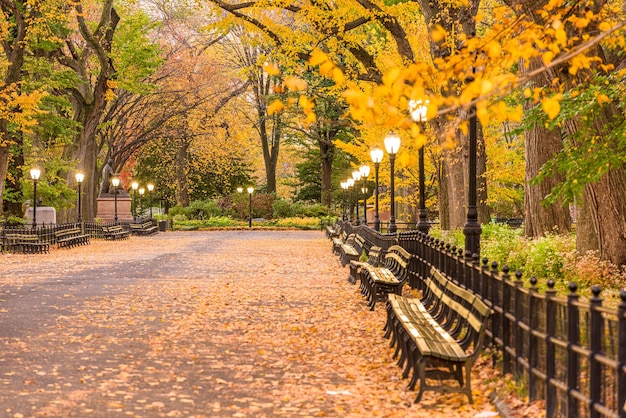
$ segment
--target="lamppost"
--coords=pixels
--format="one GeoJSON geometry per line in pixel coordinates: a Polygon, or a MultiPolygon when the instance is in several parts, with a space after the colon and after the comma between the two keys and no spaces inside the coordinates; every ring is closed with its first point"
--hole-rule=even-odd
{"type": "Polygon", "coordinates": [[[384,155],[384,151],[379,147],[375,146],[370,153],[375,169],[375,208],[374,225],[374,229],[379,232],[380,230],[379,205],[379,167],[384,155]]]}
{"type": "MultiPolygon", "coordinates": [[[[355,183],[354,179],[353,178],[349,178],[346,180],[347,188],[353,187],[355,183]]],[[[348,221],[350,221],[352,220],[351,211],[351,204],[348,202],[348,221]]],[[[348,192],[348,201],[349,201],[350,201],[351,195],[350,197],[350,192],[348,192]]]]}
{"type": "Polygon", "coordinates": [[[81,172],[76,172],[75,174],[75,178],[78,185],[78,196],[77,217],[77,222],[80,223],[82,222],[81,199],[81,189],[82,183],[84,179],[84,174],[81,172]]]}
{"type": "Polygon", "coordinates": [[[366,192],[367,194],[367,179],[369,175],[370,171],[370,167],[366,164],[362,164],[359,169],[360,174],[363,179],[363,187],[362,189],[364,202],[363,203],[363,225],[367,225],[367,197],[366,192]]]}
{"type": "Polygon", "coordinates": [[[480,237],[482,230],[478,221],[477,198],[477,156],[477,129],[476,106],[471,104],[469,111],[470,112],[469,125],[469,189],[466,222],[463,229],[465,237],[465,252],[469,251],[471,255],[476,254],[480,254],[480,237]]]}
{"type": "Polygon", "coordinates": [[[139,185],[137,181],[134,181],[131,183],[131,187],[133,191],[133,221],[136,222],[137,204],[136,198],[137,192],[139,185]]]}
{"type": "Polygon", "coordinates": [[[394,233],[398,230],[395,221],[395,181],[394,166],[395,158],[400,146],[401,139],[395,132],[391,132],[385,137],[384,141],[385,147],[390,158],[390,191],[391,193],[390,220],[388,231],[390,233],[394,233]]]}
{"type": "Polygon", "coordinates": [[[143,214],[144,210],[143,203],[143,196],[145,192],[145,189],[140,187],[138,191],[140,196],[139,199],[139,206],[140,210],[139,211],[140,217],[143,221],[143,214]]]}
{"type": "Polygon", "coordinates": [[[252,226],[252,195],[254,191],[254,188],[250,186],[250,187],[247,188],[247,190],[249,194],[249,228],[253,227],[252,226]]]}
{"type": "Polygon", "coordinates": [[[154,189],[154,185],[151,183],[150,182],[147,186],[147,187],[149,194],[150,213],[150,217],[151,221],[153,217],[152,207],[153,205],[152,194],[154,189]]]}
{"type": "MultiPolygon", "coordinates": [[[[420,198],[418,222],[416,226],[417,230],[426,234],[429,232],[430,226],[427,217],[427,212],[425,204],[425,173],[424,150],[424,144],[419,150],[419,178],[420,198]]],[[[414,121],[421,124],[422,127],[427,120],[427,107],[430,101],[426,100],[411,100],[409,103],[409,110],[414,121]]]]}
{"type": "Polygon", "coordinates": [[[340,185],[342,189],[342,200],[343,204],[342,205],[342,220],[346,222],[346,191],[348,187],[347,182],[343,180],[340,184],[340,185]]]}
{"type": "Polygon", "coordinates": [[[37,184],[39,177],[40,179],[41,170],[35,167],[30,170],[30,175],[33,182],[33,216],[32,227],[35,228],[37,224],[36,220],[37,198],[37,184]]]}
{"type": "Polygon", "coordinates": [[[358,183],[361,177],[361,174],[359,170],[354,170],[352,173],[352,177],[354,181],[355,199],[356,214],[355,221],[355,225],[359,225],[360,221],[359,216],[359,206],[358,183]]]}
{"type": "Polygon", "coordinates": [[[116,223],[116,225],[118,221],[117,200],[118,188],[120,184],[120,178],[116,176],[115,176],[111,178],[111,184],[113,185],[114,189],[114,223],[116,223]]]}

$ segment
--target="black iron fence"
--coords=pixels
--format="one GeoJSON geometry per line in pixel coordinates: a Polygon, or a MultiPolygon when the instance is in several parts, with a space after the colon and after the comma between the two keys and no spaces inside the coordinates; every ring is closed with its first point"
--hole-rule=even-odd
{"type": "Polygon", "coordinates": [[[519,271],[512,275],[506,266],[500,268],[497,263],[466,254],[464,250],[417,231],[411,231],[394,234],[381,234],[365,226],[353,226],[344,222],[344,228],[365,237],[367,250],[374,244],[385,249],[394,244],[401,245],[414,256],[411,262],[409,285],[420,290],[432,266],[444,272],[458,284],[480,296],[494,311],[489,326],[488,335],[500,358],[503,373],[510,373],[526,386],[530,400],[545,399],[547,417],[626,417],[626,298],[626,290],[620,293],[621,301],[613,306],[605,306],[599,285],[592,287],[592,298],[583,301],[578,294],[576,284],[569,284],[569,295],[559,296],[554,288],[555,282],[548,279],[546,291],[540,293],[536,279],[531,278],[529,287],[525,287],[519,271]]]}

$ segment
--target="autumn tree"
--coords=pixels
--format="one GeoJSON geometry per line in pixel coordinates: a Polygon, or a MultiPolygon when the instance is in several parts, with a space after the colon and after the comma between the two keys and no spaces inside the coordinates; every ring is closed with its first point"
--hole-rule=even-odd
{"type": "Polygon", "coordinates": [[[30,130],[33,126],[39,103],[46,89],[36,88],[27,91],[23,91],[24,65],[33,55],[34,51],[42,52],[56,47],[60,40],[54,28],[63,27],[63,19],[64,1],[30,1],[27,8],[24,1],[0,1],[0,36],[2,40],[3,55],[0,59],[2,63],[2,83],[0,90],[0,210],[7,209],[10,214],[22,216],[21,204],[22,196],[21,180],[24,162],[24,133],[30,130]],[[4,189],[8,180],[9,190],[4,189]],[[10,165],[13,169],[8,177],[10,165]]]}

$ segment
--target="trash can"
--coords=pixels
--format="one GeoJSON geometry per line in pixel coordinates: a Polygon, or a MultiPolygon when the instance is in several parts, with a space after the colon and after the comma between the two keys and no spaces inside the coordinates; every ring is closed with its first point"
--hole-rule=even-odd
{"type": "Polygon", "coordinates": [[[159,231],[164,232],[167,230],[167,220],[159,220],[159,231]]]}

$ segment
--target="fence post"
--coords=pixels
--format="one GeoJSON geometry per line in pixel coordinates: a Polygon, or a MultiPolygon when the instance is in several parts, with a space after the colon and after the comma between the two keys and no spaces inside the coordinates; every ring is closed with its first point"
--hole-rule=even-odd
{"type": "Polygon", "coordinates": [[[620,417],[625,418],[626,416],[626,373],[624,369],[626,366],[626,290],[622,289],[620,293],[621,302],[618,308],[618,368],[617,372],[618,388],[618,408],[620,417]]]}
{"type": "Polygon", "coordinates": [[[529,301],[529,307],[528,305],[529,319],[528,346],[529,358],[528,383],[529,400],[533,401],[537,399],[537,392],[536,377],[533,371],[539,365],[539,351],[536,343],[535,345],[536,337],[533,335],[533,331],[538,327],[537,318],[537,297],[538,295],[537,280],[536,276],[530,276],[529,301]]]}
{"type": "Polygon", "coordinates": [[[490,297],[492,305],[491,307],[493,311],[492,319],[493,331],[493,342],[500,345],[502,350],[504,350],[503,342],[501,336],[501,324],[503,312],[498,295],[499,286],[497,284],[499,281],[498,263],[494,261],[491,264],[491,269],[487,275],[489,282],[490,297]]]}
{"type": "MultiPolygon", "coordinates": [[[[576,304],[579,298],[577,291],[577,283],[571,282],[568,286],[570,292],[567,297],[568,348],[567,357],[567,377],[569,390],[579,390],[579,376],[580,372],[579,357],[578,353],[571,348],[580,344],[580,312],[576,304]]],[[[568,392],[568,416],[579,416],[579,405],[577,399],[568,392]]]]}
{"type": "Polygon", "coordinates": [[[590,300],[589,306],[590,310],[590,325],[588,334],[590,339],[589,372],[590,397],[589,408],[591,418],[595,418],[600,416],[594,407],[594,403],[601,403],[602,381],[602,371],[600,363],[595,358],[596,354],[600,354],[602,350],[602,341],[604,337],[604,321],[601,312],[597,309],[602,306],[602,300],[599,296],[602,288],[595,284],[591,289],[593,296],[590,300]]]}
{"type": "Polygon", "coordinates": [[[523,321],[523,310],[522,301],[523,289],[522,272],[518,270],[515,273],[514,292],[515,290],[515,305],[514,309],[515,315],[515,327],[514,334],[515,354],[516,358],[514,360],[516,375],[521,376],[523,367],[519,361],[516,360],[519,358],[524,358],[523,347],[524,349],[523,338],[523,330],[519,323],[523,321]]]}
{"type": "Polygon", "coordinates": [[[512,372],[512,361],[510,352],[506,347],[510,347],[511,339],[510,326],[510,322],[507,316],[510,312],[511,298],[511,294],[509,270],[508,265],[504,265],[502,268],[501,280],[500,285],[502,289],[501,292],[502,297],[501,301],[502,305],[502,318],[501,316],[502,335],[503,369],[505,374],[512,372]]]}
{"type": "Polygon", "coordinates": [[[545,383],[546,405],[546,417],[551,417],[555,416],[556,410],[556,390],[551,381],[555,376],[556,367],[555,362],[555,349],[554,344],[550,339],[555,338],[556,324],[556,306],[554,299],[556,295],[555,284],[554,280],[549,279],[547,283],[548,288],[545,293],[546,307],[545,323],[546,335],[546,378],[545,383]]]}

